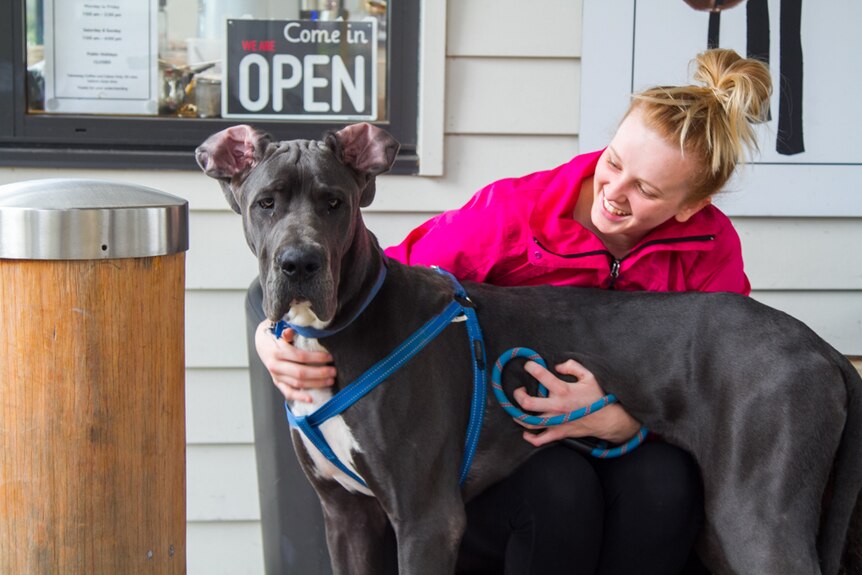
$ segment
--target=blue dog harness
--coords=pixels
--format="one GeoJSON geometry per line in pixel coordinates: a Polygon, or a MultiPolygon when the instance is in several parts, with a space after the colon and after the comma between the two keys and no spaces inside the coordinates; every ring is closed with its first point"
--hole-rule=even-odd
{"type": "MultiPolygon", "coordinates": [[[[469,472],[477,447],[483,420],[487,382],[484,341],[473,304],[463,287],[451,273],[435,267],[438,272],[449,277],[455,287],[453,300],[442,312],[424,324],[386,357],[375,364],[353,382],[343,388],[318,409],[305,416],[296,416],[285,401],[287,418],[291,427],[299,429],[314,446],[336,467],[362,486],[367,487],[365,481],[343,463],[334,452],[319,429],[322,423],[340,414],[376,387],[420,351],[457,318],[465,318],[473,366],[473,394],[459,481],[462,486],[469,472]]],[[[545,362],[537,353],[526,348],[514,348],[502,354],[495,364],[492,376],[494,394],[501,406],[514,418],[529,424],[543,427],[557,425],[583,417],[617,401],[611,394],[589,406],[573,412],[551,418],[542,418],[528,415],[519,410],[506,398],[500,382],[504,365],[514,357],[525,357],[545,366],[545,362]]],[[[273,325],[272,332],[279,339],[283,331],[289,327],[305,338],[320,338],[332,335],[345,328],[363,311],[379,292],[386,275],[386,266],[382,265],[374,286],[359,310],[343,325],[337,328],[320,330],[306,326],[297,326],[281,320],[273,325]]],[[[623,445],[608,450],[603,444],[589,452],[596,457],[608,458],[622,455],[638,446],[647,434],[646,428],[642,428],[635,437],[623,445]]],[[[544,397],[547,391],[541,384],[538,389],[544,397]]]]}
{"type": "MultiPolygon", "coordinates": [[[[295,416],[285,401],[287,416],[290,425],[302,431],[309,440],[332,464],[363,486],[367,487],[366,483],[337,457],[318,428],[325,421],[340,414],[381,383],[427,345],[457,317],[465,317],[472,359],[474,387],[464,455],[461,466],[460,483],[464,483],[472,463],[478,441],[484,414],[484,401],[487,385],[484,343],[476,314],[464,289],[451,274],[435,267],[441,273],[450,277],[456,287],[453,300],[442,312],[424,324],[385,358],[374,365],[355,381],[343,388],[321,407],[307,416],[295,416]]],[[[337,332],[292,325],[280,320],[273,328],[274,335],[279,338],[284,329],[289,327],[305,337],[322,337],[337,332]]],[[[382,286],[386,268],[384,264],[375,286],[360,311],[367,306],[382,286]]]]}

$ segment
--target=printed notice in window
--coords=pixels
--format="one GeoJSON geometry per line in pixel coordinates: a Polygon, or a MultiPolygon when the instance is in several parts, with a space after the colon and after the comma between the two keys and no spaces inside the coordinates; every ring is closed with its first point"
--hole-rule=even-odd
{"type": "Polygon", "coordinates": [[[227,19],[226,52],[226,87],[223,102],[223,117],[240,118],[376,120],[377,116],[377,33],[376,20],[372,19],[352,21],[319,21],[299,20],[275,21],[227,19]]]}
{"type": "Polygon", "coordinates": [[[154,115],[158,112],[157,0],[45,0],[45,112],[154,115]]]}

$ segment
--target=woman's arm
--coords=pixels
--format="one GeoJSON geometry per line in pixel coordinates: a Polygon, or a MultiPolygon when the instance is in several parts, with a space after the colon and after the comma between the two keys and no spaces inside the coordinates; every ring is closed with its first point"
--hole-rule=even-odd
{"type": "Polygon", "coordinates": [[[409,233],[401,243],[385,250],[386,256],[408,265],[438,266],[448,271],[461,280],[494,283],[493,276],[495,268],[505,267],[510,252],[516,251],[521,244],[524,228],[519,219],[529,196],[527,190],[519,190],[516,180],[501,180],[481,189],[462,208],[445,212],[430,219],[409,233]]]}

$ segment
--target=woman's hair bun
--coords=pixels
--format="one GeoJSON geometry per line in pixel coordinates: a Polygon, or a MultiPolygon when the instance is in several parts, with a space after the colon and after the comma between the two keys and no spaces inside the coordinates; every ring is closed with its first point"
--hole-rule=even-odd
{"type": "Polygon", "coordinates": [[[753,123],[763,122],[767,119],[771,92],[771,79],[768,68],[758,60],[741,58],[735,51],[727,49],[714,49],[699,54],[695,61],[697,66],[694,76],[695,82],[701,83],[716,97],[730,117],[753,123]]]}

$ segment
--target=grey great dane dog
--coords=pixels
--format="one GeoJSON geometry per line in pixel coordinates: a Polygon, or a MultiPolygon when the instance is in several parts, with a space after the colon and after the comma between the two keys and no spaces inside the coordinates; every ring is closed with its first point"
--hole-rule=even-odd
{"type": "MultiPolygon", "coordinates": [[[[799,321],[744,296],[716,293],[627,293],[579,288],[548,287],[503,288],[465,282],[484,331],[487,356],[493,360],[510,347],[523,346],[538,350],[550,364],[574,357],[595,373],[605,389],[616,395],[630,413],[666,440],[691,452],[701,469],[707,518],[700,544],[702,559],[716,573],[801,574],[859,572],[858,500],[862,483],[862,380],[849,362],[799,321]]],[[[197,161],[206,174],[218,180],[231,207],[241,215],[248,244],[259,260],[264,310],[269,319],[343,330],[319,340],[295,339],[298,346],[322,345],[332,354],[338,373],[335,390],[343,389],[453,300],[453,284],[430,268],[410,267],[386,259],[359,210],[373,202],[376,176],[389,170],[400,145],[387,132],[368,124],[356,124],[327,135],[323,140],[278,141],[248,126],[235,126],[213,135],[196,150],[197,161]],[[389,269],[381,289],[360,315],[356,316],[383,265],[389,269]]],[[[292,441],[321,500],[334,572],[346,574],[452,574],[465,521],[464,503],[514,470],[535,451],[521,438],[522,431],[489,395],[478,450],[464,486],[458,484],[469,414],[472,360],[463,323],[453,322],[428,346],[371,393],[321,428],[340,459],[365,481],[365,487],[337,469],[294,430],[292,441]]],[[[506,386],[532,385],[523,369],[506,369],[506,386]]],[[[317,390],[312,410],[329,395],[317,390]]]]}

